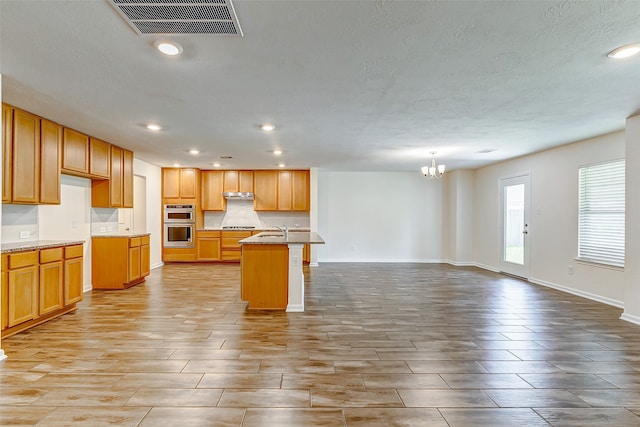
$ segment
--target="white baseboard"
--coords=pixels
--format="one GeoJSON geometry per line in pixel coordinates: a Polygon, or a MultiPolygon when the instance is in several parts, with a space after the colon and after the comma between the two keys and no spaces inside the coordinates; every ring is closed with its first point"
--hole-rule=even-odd
{"type": "Polygon", "coordinates": [[[540,285],[548,287],[568,293],[612,306],[620,308],[624,308],[624,303],[621,301],[612,299],[588,292],[557,284],[543,280],[531,277],[533,278],[529,278],[529,282],[540,285]]]}
{"type": "Polygon", "coordinates": [[[340,258],[338,259],[325,259],[319,260],[319,262],[328,263],[447,263],[447,260],[437,259],[348,259],[340,258]]]}
{"type": "Polygon", "coordinates": [[[478,263],[473,263],[473,265],[479,268],[480,268],[497,273],[499,272],[499,269],[494,267],[489,266],[484,264],[478,263]]]}
{"type": "Polygon", "coordinates": [[[163,266],[164,264],[161,260],[159,263],[153,264],[154,265],[150,266],[150,269],[153,269],[158,268],[163,266]]]}
{"type": "Polygon", "coordinates": [[[300,304],[288,304],[286,310],[286,312],[304,312],[304,306],[300,304]]]}
{"type": "Polygon", "coordinates": [[[451,260],[447,260],[446,263],[450,264],[450,265],[462,267],[472,266],[476,266],[476,263],[472,262],[463,262],[451,260]]]}
{"type": "Polygon", "coordinates": [[[6,353],[5,355],[4,350],[0,349],[0,361],[1,361],[7,358],[6,353]]]}
{"type": "Polygon", "coordinates": [[[640,317],[628,314],[629,313],[623,313],[620,317],[621,320],[624,320],[635,324],[640,325],[640,317]]]}

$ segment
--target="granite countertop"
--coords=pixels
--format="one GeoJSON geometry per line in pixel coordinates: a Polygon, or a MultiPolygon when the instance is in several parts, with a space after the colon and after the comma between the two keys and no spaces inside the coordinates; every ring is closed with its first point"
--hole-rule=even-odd
{"type": "Polygon", "coordinates": [[[243,239],[238,242],[241,244],[318,244],[325,244],[324,240],[315,232],[309,232],[293,231],[289,230],[288,237],[289,238],[285,239],[284,233],[279,231],[277,232],[270,231],[262,232],[256,235],[243,239]]]}
{"type": "Polygon", "coordinates": [[[141,237],[150,235],[150,233],[134,233],[124,232],[122,233],[117,233],[95,234],[90,237],[95,238],[113,238],[130,237],[128,238],[137,237],[141,237]]]}
{"type": "Polygon", "coordinates": [[[30,241],[6,243],[1,244],[1,253],[7,253],[27,251],[43,249],[55,247],[76,245],[85,243],[83,240],[73,240],[69,241],[65,240],[36,240],[34,241],[30,241]]]}

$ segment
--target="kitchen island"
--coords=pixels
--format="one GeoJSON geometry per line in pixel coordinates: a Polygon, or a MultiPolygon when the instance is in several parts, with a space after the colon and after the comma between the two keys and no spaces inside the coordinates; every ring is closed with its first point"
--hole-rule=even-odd
{"type": "Polygon", "coordinates": [[[316,232],[302,232],[298,231],[278,232],[267,231],[239,241],[242,247],[241,264],[241,298],[248,303],[248,310],[285,310],[289,312],[304,312],[304,276],[302,268],[302,249],[305,244],[324,244],[324,240],[316,232]]]}

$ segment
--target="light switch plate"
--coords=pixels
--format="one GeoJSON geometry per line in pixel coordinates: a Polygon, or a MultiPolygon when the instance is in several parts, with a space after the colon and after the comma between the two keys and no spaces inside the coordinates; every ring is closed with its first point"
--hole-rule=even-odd
{"type": "Polygon", "coordinates": [[[30,232],[28,231],[20,231],[19,236],[20,239],[25,239],[30,237],[30,232]]]}

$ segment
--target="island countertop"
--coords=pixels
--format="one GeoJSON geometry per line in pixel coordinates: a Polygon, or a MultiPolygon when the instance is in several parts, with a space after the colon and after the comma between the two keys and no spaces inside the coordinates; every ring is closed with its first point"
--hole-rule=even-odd
{"type": "Polygon", "coordinates": [[[262,244],[269,245],[292,244],[325,244],[324,240],[320,237],[318,233],[314,232],[288,231],[288,238],[286,238],[283,232],[266,231],[239,241],[240,244],[262,244]]]}

